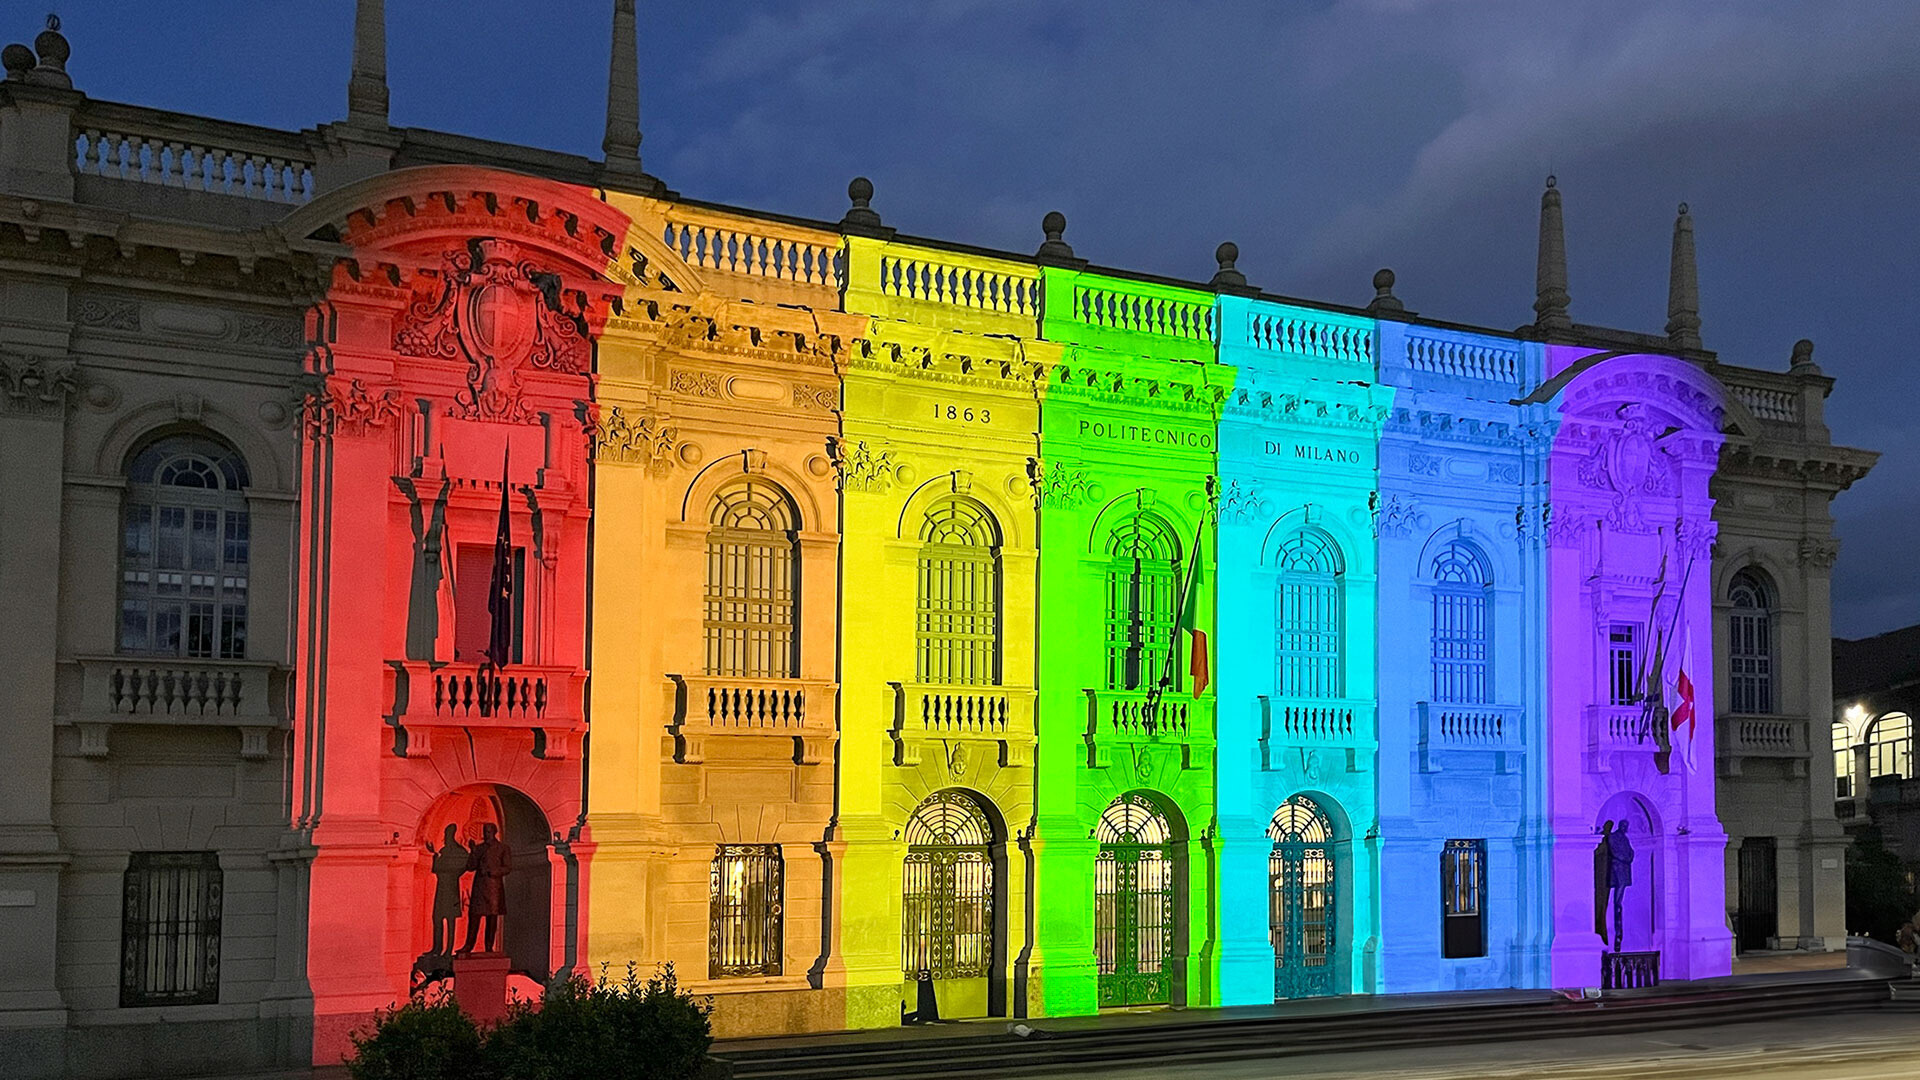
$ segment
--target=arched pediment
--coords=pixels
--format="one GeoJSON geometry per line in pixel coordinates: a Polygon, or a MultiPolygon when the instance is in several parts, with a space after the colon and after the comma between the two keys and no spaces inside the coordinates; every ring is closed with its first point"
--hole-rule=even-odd
{"type": "Polygon", "coordinates": [[[1701,433],[1749,434],[1758,429],[1751,415],[1718,381],[1691,363],[1658,354],[1597,351],[1574,362],[1516,404],[1554,403],[1562,416],[1598,419],[1615,417],[1622,406],[1634,405],[1655,415],[1666,425],[1701,433]]]}

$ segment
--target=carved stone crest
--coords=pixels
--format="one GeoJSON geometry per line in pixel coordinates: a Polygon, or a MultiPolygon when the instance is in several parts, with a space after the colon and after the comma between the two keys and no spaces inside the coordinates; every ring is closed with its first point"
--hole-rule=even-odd
{"type": "Polygon", "coordinates": [[[457,394],[458,414],[470,419],[520,423],[533,419],[522,400],[521,371],[528,367],[572,374],[586,371],[589,347],[577,316],[560,311],[558,280],[522,258],[516,244],[489,238],[475,243],[471,249],[446,252],[437,288],[415,299],[395,337],[395,350],[403,354],[453,360],[466,359],[468,388],[457,394]]]}
{"type": "Polygon", "coordinates": [[[1622,533],[1646,533],[1652,531],[1646,522],[1641,504],[1644,497],[1670,495],[1673,490],[1673,465],[1665,450],[1659,447],[1641,406],[1630,404],[1619,407],[1622,428],[1580,463],[1578,474],[1581,481],[1590,487],[1612,493],[1612,505],[1607,517],[1608,524],[1622,533]]]}

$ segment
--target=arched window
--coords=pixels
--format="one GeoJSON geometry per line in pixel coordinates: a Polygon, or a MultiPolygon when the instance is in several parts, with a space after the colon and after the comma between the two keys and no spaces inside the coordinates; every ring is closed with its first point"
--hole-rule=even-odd
{"type": "Polygon", "coordinates": [[[1178,618],[1175,608],[1182,575],[1180,543],[1165,519],[1150,513],[1136,513],[1118,526],[1108,537],[1106,552],[1110,560],[1106,583],[1105,628],[1107,689],[1128,690],[1147,688],[1166,678],[1170,689],[1178,684],[1180,669],[1175,631],[1178,618]]]}
{"type": "Polygon", "coordinates": [[[717,492],[711,507],[707,548],[704,622],[706,675],[788,679],[797,676],[797,636],[795,632],[799,569],[796,534],[798,514],[787,494],[771,482],[749,477],[717,492]]]}
{"type": "Polygon", "coordinates": [[[1489,603],[1492,575],[1482,554],[1472,545],[1459,539],[1449,542],[1431,566],[1433,579],[1431,656],[1434,702],[1477,703],[1490,702],[1489,603]]]}
{"type": "Polygon", "coordinates": [[[999,683],[999,528],[985,508],[971,500],[954,498],[939,503],[927,513],[920,532],[921,547],[917,562],[916,638],[916,678],[919,682],[966,685],[993,685],[999,683]]]}
{"type": "Polygon", "coordinates": [[[1832,744],[1836,798],[1850,798],[1853,794],[1854,749],[1848,724],[1837,721],[1832,724],[1832,744]]]}
{"type": "Polygon", "coordinates": [[[1761,577],[1749,569],[1734,574],[1729,592],[1732,609],[1730,621],[1730,687],[1732,712],[1740,714],[1768,714],[1774,712],[1773,657],[1773,606],[1772,591],[1761,577]]]}
{"type": "Polygon", "coordinates": [[[129,654],[242,660],[246,653],[250,525],[245,489],[249,482],[245,462],[235,449],[207,434],[167,435],[146,444],[129,462],[122,531],[119,650],[129,654]]]}
{"type": "Polygon", "coordinates": [[[1912,723],[1909,715],[1902,712],[1891,712],[1874,721],[1868,732],[1869,776],[1875,779],[1885,777],[1908,778],[1913,776],[1912,723]]]}
{"type": "Polygon", "coordinates": [[[1343,694],[1342,559],[1331,539],[1316,530],[1302,530],[1290,537],[1280,551],[1276,607],[1277,689],[1282,697],[1337,698],[1343,694]]]}

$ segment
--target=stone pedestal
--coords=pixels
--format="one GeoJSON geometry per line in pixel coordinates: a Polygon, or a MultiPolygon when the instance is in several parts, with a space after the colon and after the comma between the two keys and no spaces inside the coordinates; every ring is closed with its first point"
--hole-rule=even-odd
{"type": "Polygon", "coordinates": [[[453,961],[453,988],[456,1002],[477,1024],[494,1023],[505,1015],[507,1000],[507,981],[511,960],[503,953],[476,953],[468,956],[456,956],[453,961]]]}

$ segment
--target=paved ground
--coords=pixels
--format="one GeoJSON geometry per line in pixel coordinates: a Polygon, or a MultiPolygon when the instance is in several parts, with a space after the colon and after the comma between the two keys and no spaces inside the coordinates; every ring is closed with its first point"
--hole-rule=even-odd
{"type": "Polygon", "coordinates": [[[1739,1077],[1754,1080],[1885,1080],[1920,1076],[1920,1012],[1875,1012],[1634,1034],[1323,1055],[1200,1065],[1190,1069],[1110,1069],[1065,1073],[1004,1074],[1011,1080],[1046,1077],[1056,1080],[1155,1080],[1162,1077],[1195,1076],[1213,1080],[1452,1080],[1456,1078],[1499,1080],[1539,1077],[1573,1080],[1648,1077],[1664,1080],[1704,1080],[1739,1077]]]}

